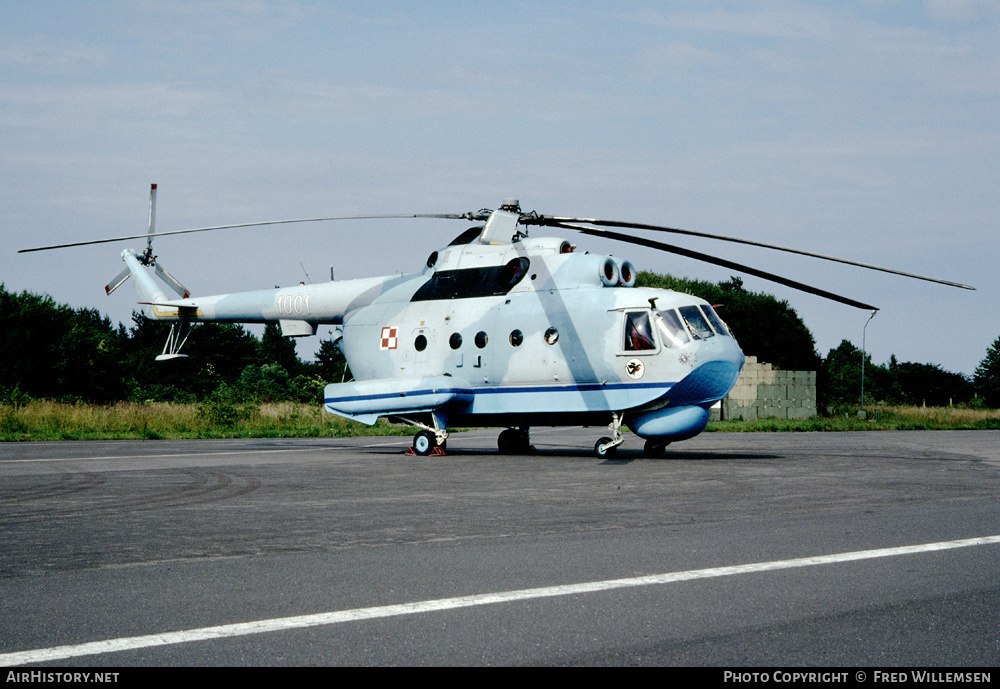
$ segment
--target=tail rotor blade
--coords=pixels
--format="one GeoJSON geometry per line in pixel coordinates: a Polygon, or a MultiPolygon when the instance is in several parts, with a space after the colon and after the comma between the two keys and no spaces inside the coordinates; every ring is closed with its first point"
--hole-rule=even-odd
{"type": "Polygon", "coordinates": [[[131,275],[130,270],[126,268],[108,283],[105,288],[106,290],[106,294],[109,295],[124,283],[131,275]]]}
{"type": "Polygon", "coordinates": [[[157,191],[157,184],[151,184],[150,193],[150,205],[149,224],[147,236],[147,249],[151,254],[151,249],[152,239],[155,234],[156,199],[157,191]]]}
{"type": "Polygon", "coordinates": [[[190,292],[175,278],[158,264],[155,265],[155,274],[174,291],[183,298],[186,299],[190,297],[190,292]]]}

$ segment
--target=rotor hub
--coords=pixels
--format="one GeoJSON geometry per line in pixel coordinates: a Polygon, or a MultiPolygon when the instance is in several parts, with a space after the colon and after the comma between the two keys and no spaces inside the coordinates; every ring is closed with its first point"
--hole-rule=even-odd
{"type": "Polygon", "coordinates": [[[520,213],[521,211],[519,200],[515,198],[510,197],[503,199],[501,205],[500,210],[509,212],[520,213]]]}

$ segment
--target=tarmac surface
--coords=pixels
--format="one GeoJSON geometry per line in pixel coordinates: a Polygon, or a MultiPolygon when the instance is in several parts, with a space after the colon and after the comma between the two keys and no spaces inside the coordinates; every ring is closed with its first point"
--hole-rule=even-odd
{"type": "Polygon", "coordinates": [[[504,456],[496,453],[496,430],[453,434],[445,457],[405,457],[410,438],[83,442],[0,444],[0,666],[61,667],[368,665],[521,665],[828,666],[888,668],[900,666],[990,667],[1000,664],[1000,432],[708,433],[670,447],[665,459],[645,459],[638,439],[629,437],[615,460],[596,460],[591,449],[604,428],[533,429],[534,455],[504,456]]]}

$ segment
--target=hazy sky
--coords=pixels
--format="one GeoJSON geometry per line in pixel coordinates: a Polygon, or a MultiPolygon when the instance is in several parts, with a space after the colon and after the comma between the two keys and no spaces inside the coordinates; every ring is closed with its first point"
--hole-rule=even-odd
{"type": "MultiPolygon", "coordinates": [[[[105,298],[103,285],[123,268],[118,254],[142,241],[21,256],[17,248],[145,232],[150,182],[159,183],[158,230],[239,222],[361,213],[436,213],[495,208],[505,196],[518,196],[525,211],[663,224],[775,243],[971,284],[971,292],[735,245],[665,239],[875,304],[882,309],[867,327],[867,349],[879,364],[895,356],[971,375],[999,333],[997,222],[1000,197],[1000,4],[991,0],[856,0],[852,2],[503,2],[113,1],[31,2],[0,0],[0,278],[8,290],[49,293],[59,302],[95,308],[129,326],[136,299],[130,286],[105,298]]],[[[162,238],[154,244],[161,263],[198,295],[328,279],[331,265],[338,279],[419,270],[427,255],[467,227],[453,221],[413,220],[289,226],[162,238]]],[[[788,300],[815,335],[821,356],[847,338],[860,347],[868,313],[747,277],[744,285],[788,300]]],[[[638,248],[577,236],[579,248],[629,258],[640,268],[717,281],[732,271],[638,248]]],[[[300,354],[317,351],[317,337],[300,344],[300,354]]]]}

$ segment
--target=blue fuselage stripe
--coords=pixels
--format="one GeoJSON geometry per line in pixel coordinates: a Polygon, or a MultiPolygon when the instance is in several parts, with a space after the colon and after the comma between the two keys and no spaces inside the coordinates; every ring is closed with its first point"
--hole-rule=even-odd
{"type": "Polygon", "coordinates": [[[402,393],[398,392],[364,395],[357,395],[325,398],[325,403],[330,404],[351,402],[363,400],[392,399],[431,395],[446,395],[450,394],[459,395],[471,395],[475,393],[473,389],[455,388],[442,388],[440,389],[433,389],[410,391],[402,393]]]}
{"type": "Polygon", "coordinates": [[[344,403],[364,400],[393,399],[426,395],[454,394],[463,396],[472,395],[487,395],[533,393],[572,393],[627,390],[661,390],[665,395],[675,383],[629,383],[609,384],[593,383],[595,384],[569,385],[526,386],[519,387],[507,386],[498,387],[452,388],[431,389],[377,394],[326,398],[325,403],[330,404],[344,403]]]}

